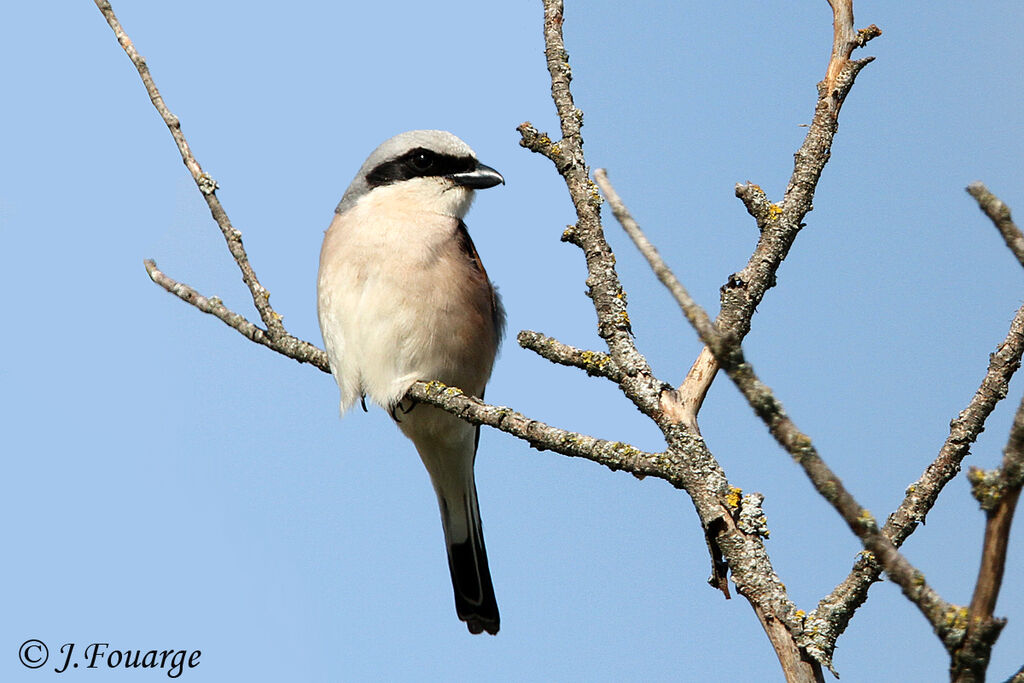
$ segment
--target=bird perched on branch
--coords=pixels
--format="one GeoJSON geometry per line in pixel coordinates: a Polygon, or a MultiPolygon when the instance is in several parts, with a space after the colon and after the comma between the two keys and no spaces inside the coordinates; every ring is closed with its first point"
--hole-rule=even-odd
{"type": "Polygon", "coordinates": [[[485,552],[473,470],[480,429],[436,408],[403,399],[413,382],[437,380],[482,398],[503,332],[504,312],[463,221],[477,190],[505,183],[499,172],[479,162],[469,146],[450,132],[421,129],[400,134],[382,143],[366,160],[340,202],[322,245],[318,281],[318,317],[331,368],[340,390],[342,414],[367,396],[388,411],[403,433],[412,440],[430,476],[439,504],[457,612],[472,633],[498,633],[499,615],[485,552]]]}

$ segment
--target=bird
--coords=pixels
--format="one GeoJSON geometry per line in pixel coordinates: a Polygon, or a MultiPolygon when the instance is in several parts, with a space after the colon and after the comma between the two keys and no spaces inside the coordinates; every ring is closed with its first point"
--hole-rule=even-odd
{"type": "Polygon", "coordinates": [[[482,398],[503,336],[505,315],[501,301],[486,272],[463,220],[477,191],[505,183],[501,173],[479,162],[472,148],[452,133],[439,130],[412,130],[387,139],[370,154],[343,195],[322,243],[317,284],[318,317],[331,371],[340,391],[340,411],[343,416],[358,400],[366,411],[366,396],[387,411],[403,434],[412,441],[433,485],[440,511],[457,614],[472,634],[499,632],[500,619],[485,548],[474,474],[480,429],[442,410],[403,398],[414,382],[436,380],[482,398]]]}

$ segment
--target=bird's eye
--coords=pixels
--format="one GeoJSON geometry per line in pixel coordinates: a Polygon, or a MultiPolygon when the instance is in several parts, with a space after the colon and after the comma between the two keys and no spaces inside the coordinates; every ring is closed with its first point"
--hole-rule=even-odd
{"type": "Polygon", "coordinates": [[[411,158],[411,163],[416,170],[421,172],[429,170],[433,166],[435,158],[433,154],[425,150],[421,150],[414,153],[411,158]]]}

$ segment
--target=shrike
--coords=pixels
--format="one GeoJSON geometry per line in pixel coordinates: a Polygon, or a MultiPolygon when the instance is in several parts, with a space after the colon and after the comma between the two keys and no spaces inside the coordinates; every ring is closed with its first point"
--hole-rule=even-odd
{"type": "Polygon", "coordinates": [[[389,412],[403,433],[412,440],[430,476],[438,500],[458,615],[472,633],[499,631],[499,615],[485,552],[473,470],[480,429],[436,408],[401,400],[416,380],[437,380],[482,398],[504,328],[504,312],[463,221],[476,191],[505,182],[497,171],[480,163],[468,145],[449,132],[430,130],[404,132],[384,142],[368,157],[342,198],[322,245],[318,282],[318,317],[331,369],[340,389],[342,414],[367,396],[389,412]]]}

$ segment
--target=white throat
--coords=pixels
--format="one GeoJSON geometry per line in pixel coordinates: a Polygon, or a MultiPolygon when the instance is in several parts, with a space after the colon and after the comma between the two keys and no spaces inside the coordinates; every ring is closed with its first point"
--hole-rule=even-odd
{"type": "Polygon", "coordinates": [[[368,209],[375,205],[390,214],[401,213],[417,214],[431,213],[463,219],[471,206],[475,193],[472,189],[461,186],[445,178],[432,177],[428,178],[415,178],[375,188],[359,199],[358,204],[368,209]]]}

